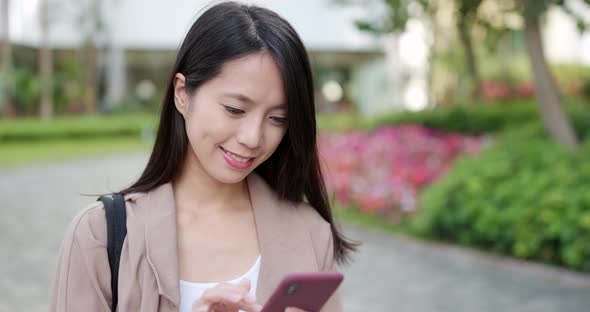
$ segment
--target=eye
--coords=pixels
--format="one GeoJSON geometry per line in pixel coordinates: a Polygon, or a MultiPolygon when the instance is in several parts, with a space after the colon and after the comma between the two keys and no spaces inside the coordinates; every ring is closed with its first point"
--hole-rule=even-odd
{"type": "Polygon", "coordinates": [[[271,117],[271,119],[277,123],[282,125],[287,124],[287,118],[279,117],[271,117]]]}
{"type": "Polygon", "coordinates": [[[233,115],[238,115],[244,113],[244,111],[240,109],[235,108],[230,106],[223,105],[224,109],[229,113],[233,115]]]}

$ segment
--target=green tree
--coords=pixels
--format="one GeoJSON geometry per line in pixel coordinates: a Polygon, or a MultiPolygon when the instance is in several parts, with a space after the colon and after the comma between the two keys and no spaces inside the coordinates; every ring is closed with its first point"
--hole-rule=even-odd
{"type": "Polygon", "coordinates": [[[9,0],[0,0],[0,21],[1,23],[0,28],[3,32],[0,35],[2,41],[0,43],[0,60],[1,64],[0,71],[0,114],[4,112],[5,107],[9,105],[10,97],[10,85],[13,83],[10,81],[12,66],[12,51],[9,33],[9,0]]]}
{"type": "MultiPolygon", "coordinates": [[[[540,113],[546,129],[549,134],[553,139],[561,144],[571,148],[577,148],[579,141],[563,109],[558,89],[547,63],[543,46],[540,27],[540,21],[542,17],[548,10],[551,6],[559,6],[572,16],[577,19],[578,25],[582,30],[586,27],[585,21],[568,7],[564,0],[517,0],[514,4],[514,11],[518,13],[522,16],[524,23],[524,31],[525,43],[534,79],[536,95],[540,113]]],[[[590,6],[590,0],[584,0],[585,4],[590,6]]]]}
{"type": "MultiPolygon", "coordinates": [[[[404,31],[408,21],[412,18],[424,18],[432,20],[434,15],[442,2],[435,0],[384,0],[384,3],[388,8],[389,13],[384,20],[376,21],[357,21],[356,24],[359,29],[379,34],[393,33],[398,34],[404,31]],[[418,16],[417,11],[421,12],[421,16],[418,16]],[[420,7],[420,11],[415,9],[420,7]]],[[[455,25],[463,51],[465,58],[465,65],[469,76],[473,84],[472,96],[479,97],[481,93],[481,77],[479,68],[477,55],[475,51],[471,30],[474,23],[478,22],[477,15],[477,11],[483,0],[454,0],[452,4],[455,8],[455,25]]],[[[446,5],[450,5],[447,1],[446,5]]]]}
{"type": "MultiPolygon", "coordinates": [[[[541,117],[547,131],[551,138],[563,145],[572,148],[577,148],[579,141],[563,109],[558,89],[549,69],[546,59],[540,30],[541,20],[550,7],[558,6],[577,19],[579,28],[583,31],[587,26],[586,21],[574,10],[570,9],[565,0],[454,0],[457,8],[457,23],[458,31],[465,53],[468,71],[478,90],[480,82],[476,56],[469,30],[475,22],[490,25],[489,21],[481,21],[477,13],[483,2],[495,2],[502,10],[499,14],[516,14],[521,17],[524,23],[524,31],[525,44],[534,80],[537,100],[541,117]]],[[[425,10],[422,11],[432,14],[442,1],[430,0],[383,0],[390,10],[385,21],[371,22],[357,22],[358,29],[379,33],[399,32],[404,30],[408,20],[413,17],[410,9],[417,4],[425,10]]],[[[586,5],[590,5],[590,0],[582,0],[586,5]]]]}
{"type": "Polygon", "coordinates": [[[87,110],[91,112],[96,112],[98,108],[97,106],[98,100],[99,71],[98,60],[99,50],[97,42],[97,38],[101,35],[105,27],[101,10],[101,1],[97,0],[85,0],[78,2],[80,13],[77,22],[79,27],[83,33],[83,42],[81,48],[81,53],[84,59],[84,65],[86,70],[84,78],[84,102],[87,110]]]}
{"type": "Polygon", "coordinates": [[[53,108],[53,58],[51,49],[49,45],[50,12],[50,5],[49,0],[42,0],[39,7],[40,11],[41,41],[39,52],[40,61],[39,62],[39,68],[42,88],[41,93],[40,115],[42,119],[47,120],[52,118],[54,109],[53,108]]]}
{"type": "Polygon", "coordinates": [[[463,0],[457,1],[456,24],[458,34],[464,52],[467,69],[470,77],[474,84],[474,88],[472,94],[478,98],[481,94],[481,77],[479,69],[477,56],[475,52],[473,41],[471,33],[472,25],[477,22],[477,11],[482,1],[483,0],[463,0]]]}

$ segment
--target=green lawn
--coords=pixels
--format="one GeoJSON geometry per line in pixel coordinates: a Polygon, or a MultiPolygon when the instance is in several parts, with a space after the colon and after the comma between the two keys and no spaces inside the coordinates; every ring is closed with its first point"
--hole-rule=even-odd
{"type": "Polygon", "coordinates": [[[388,221],[383,217],[376,213],[364,213],[355,207],[350,207],[344,208],[336,204],[331,203],[334,215],[337,220],[360,225],[375,229],[379,229],[390,233],[407,234],[411,234],[409,229],[406,223],[394,224],[388,221]]]}
{"type": "MultiPolygon", "coordinates": [[[[76,117],[59,117],[50,122],[42,122],[35,118],[23,118],[11,120],[0,120],[0,168],[22,167],[31,164],[65,160],[134,151],[148,151],[153,143],[143,141],[139,139],[145,129],[153,131],[157,123],[157,116],[147,115],[125,115],[119,116],[95,115],[76,117]]],[[[325,114],[317,116],[320,129],[345,130],[358,126],[363,122],[353,114],[325,114]]]]}
{"type": "Polygon", "coordinates": [[[140,151],[148,151],[153,144],[150,142],[144,142],[136,138],[123,137],[121,138],[98,138],[90,140],[59,140],[35,142],[26,142],[4,143],[0,144],[0,168],[6,168],[23,166],[34,163],[56,161],[104,155],[121,152],[140,151]]]}

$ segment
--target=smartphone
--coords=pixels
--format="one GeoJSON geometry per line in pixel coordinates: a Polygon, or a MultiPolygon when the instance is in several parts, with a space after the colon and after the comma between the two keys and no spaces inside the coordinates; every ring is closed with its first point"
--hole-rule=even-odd
{"type": "Polygon", "coordinates": [[[264,306],[261,312],[284,312],[287,307],[294,307],[311,312],[318,312],[338,287],[343,279],[343,274],[336,272],[310,272],[308,273],[295,273],[287,275],[280,283],[264,306]]]}

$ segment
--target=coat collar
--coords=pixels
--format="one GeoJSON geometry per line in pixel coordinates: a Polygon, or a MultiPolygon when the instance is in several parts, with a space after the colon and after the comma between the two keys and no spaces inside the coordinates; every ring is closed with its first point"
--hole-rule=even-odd
{"type": "MultiPolygon", "coordinates": [[[[253,208],[259,246],[262,259],[257,288],[257,301],[262,304],[267,301],[275,287],[286,274],[296,272],[315,271],[319,269],[309,231],[297,211],[297,204],[279,199],[276,194],[261,177],[252,172],[247,178],[247,182],[251,203],[253,208]]],[[[166,183],[136,199],[136,204],[145,216],[145,238],[147,259],[155,273],[159,294],[166,298],[177,308],[180,300],[176,228],[176,214],[172,184],[166,183]]]]}

